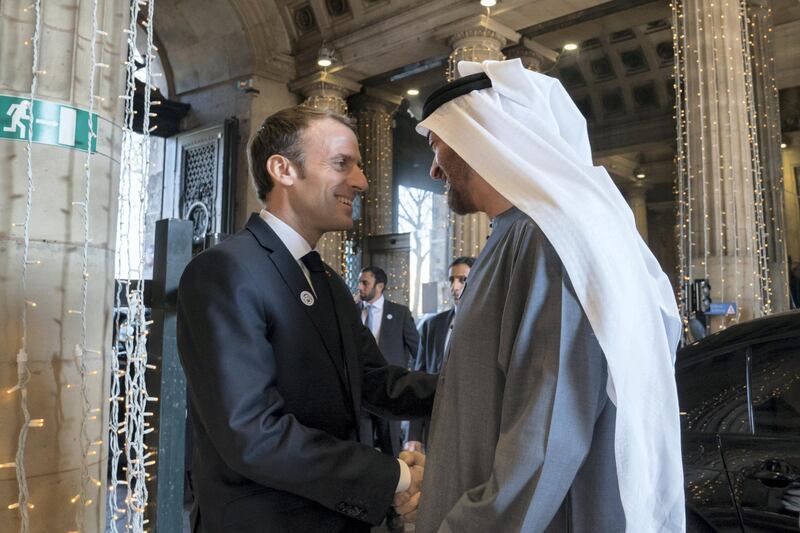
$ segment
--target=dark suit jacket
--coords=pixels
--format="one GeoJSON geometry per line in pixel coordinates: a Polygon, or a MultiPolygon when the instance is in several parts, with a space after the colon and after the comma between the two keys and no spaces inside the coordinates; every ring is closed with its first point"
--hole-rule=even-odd
{"type": "Polygon", "coordinates": [[[194,475],[196,495],[195,514],[202,532],[336,532],[369,531],[367,523],[378,524],[390,505],[399,476],[397,460],[357,442],[357,415],[363,402],[384,416],[411,417],[429,415],[436,385],[429,377],[385,364],[370,331],[363,326],[348,289],[339,276],[327,267],[342,341],[340,351],[332,348],[332,338],[323,338],[321,322],[332,317],[319,317],[318,306],[303,304],[300,294],[311,289],[297,262],[266,223],[253,214],[244,230],[192,259],[181,278],[178,300],[178,345],[187,380],[195,438],[194,475]]]}
{"type": "MultiPolygon", "coordinates": [[[[419,346],[414,367],[414,370],[435,374],[440,372],[445,356],[445,344],[449,327],[454,315],[454,308],[440,313],[424,321],[420,328],[421,332],[419,346]]],[[[406,440],[426,443],[430,420],[428,417],[410,421],[408,435],[406,440]]]]}
{"type": "Polygon", "coordinates": [[[378,344],[381,352],[386,360],[393,365],[409,368],[417,354],[419,343],[419,334],[416,328],[410,308],[384,299],[383,312],[378,344]]]}

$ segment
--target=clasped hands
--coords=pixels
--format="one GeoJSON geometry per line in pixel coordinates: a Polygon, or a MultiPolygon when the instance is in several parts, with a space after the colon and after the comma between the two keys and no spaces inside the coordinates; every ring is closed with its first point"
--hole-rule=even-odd
{"type": "Polygon", "coordinates": [[[396,494],[393,501],[393,506],[396,512],[401,516],[403,521],[407,523],[413,523],[416,519],[416,515],[421,495],[421,487],[423,479],[425,460],[425,455],[417,451],[404,451],[399,454],[399,459],[405,462],[409,467],[411,475],[411,481],[407,490],[396,494]]]}

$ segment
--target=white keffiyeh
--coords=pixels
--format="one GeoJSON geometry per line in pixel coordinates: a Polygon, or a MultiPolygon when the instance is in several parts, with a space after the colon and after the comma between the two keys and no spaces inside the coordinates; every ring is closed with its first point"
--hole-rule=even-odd
{"type": "Polygon", "coordinates": [[[671,284],[636,229],[633,214],[605,169],[593,164],[585,120],[557,79],[526,70],[517,58],[511,61],[461,62],[458,67],[462,76],[486,72],[493,87],[464,94],[440,106],[416,128],[421,135],[433,131],[492,186],[536,222],[558,253],[607,360],[609,372],[608,392],[617,409],[615,447],[620,493],[629,532],[684,531],[684,502],[678,401],[674,376],[674,356],[682,327],[671,284]]]}

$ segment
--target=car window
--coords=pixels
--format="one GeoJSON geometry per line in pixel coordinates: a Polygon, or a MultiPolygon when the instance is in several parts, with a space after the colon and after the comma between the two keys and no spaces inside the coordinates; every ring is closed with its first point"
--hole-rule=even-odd
{"type": "Polygon", "coordinates": [[[682,426],[685,431],[709,433],[750,433],[746,385],[746,363],[744,350],[716,355],[682,365],[677,372],[677,380],[682,426]]]}
{"type": "Polygon", "coordinates": [[[789,434],[800,435],[800,336],[790,339],[753,347],[751,359],[750,383],[756,434],[784,435],[789,434]]]}

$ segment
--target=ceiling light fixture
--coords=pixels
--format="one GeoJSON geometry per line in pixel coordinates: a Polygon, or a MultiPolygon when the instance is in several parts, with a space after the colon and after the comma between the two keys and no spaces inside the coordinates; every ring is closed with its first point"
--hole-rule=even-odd
{"type": "Polygon", "coordinates": [[[781,149],[784,149],[788,147],[788,144],[786,142],[782,142],[780,145],[781,149]]]}
{"type": "Polygon", "coordinates": [[[642,179],[646,178],[646,173],[642,170],[637,170],[635,174],[635,177],[638,179],[642,179]]]}
{"type": "Polygon", "coordinates": [[[323,44],[318,53],[317,60],[317,64],[321,67],[328,67],[332,65],[334,60],[334,51],[323,44]]]}
{"type": "Polygon", "coordinates": [[[578,49],[578,45],[575,43],[568,43],[564,45],[563,48],[566,51],[574,51],[578,49]]]}
{"type": "Polygon", "coordinates": [[[407,95],[411,96],[415,96],[419,95],[419,90],[417,89],[411,88],[406,91],[407,95]]]}
{"type": "Polygon", "coordinates": [[[484,7],[493,7],[496,5],[497,1],[495,0],[480,0],[480,4],[484,7]]]}

